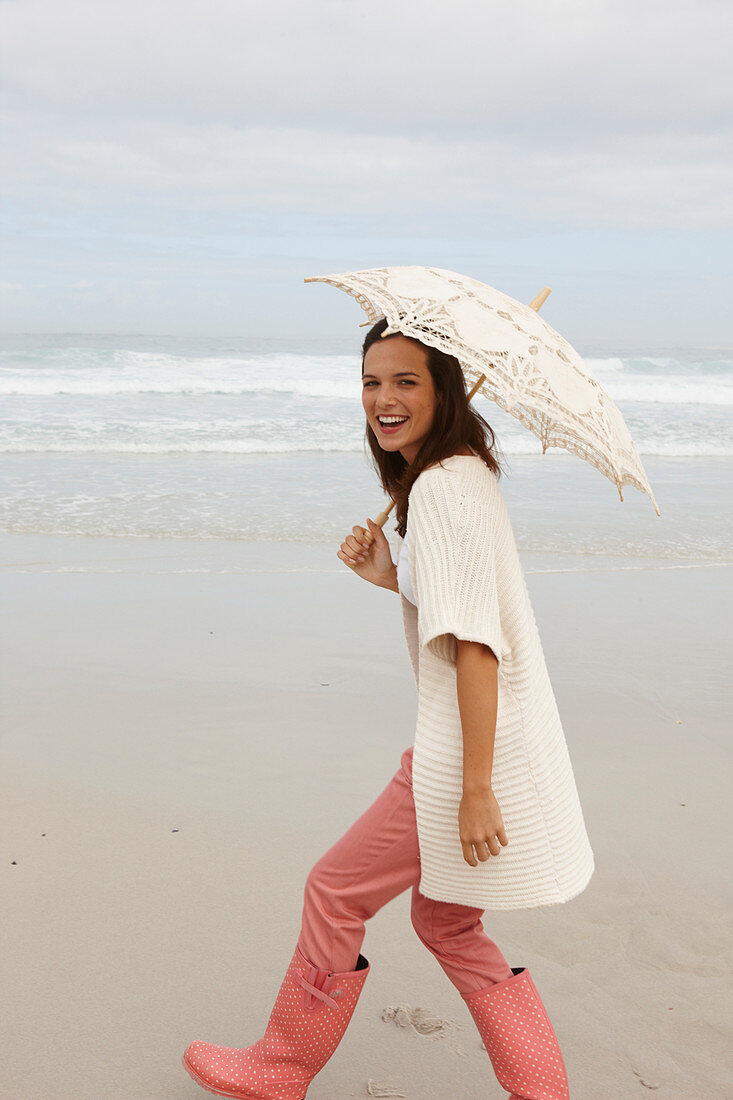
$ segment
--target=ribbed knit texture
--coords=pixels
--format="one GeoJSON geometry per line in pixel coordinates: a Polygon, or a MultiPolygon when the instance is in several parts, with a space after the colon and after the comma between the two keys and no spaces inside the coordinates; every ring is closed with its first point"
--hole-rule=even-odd
{"type": "Polygon", "coordinates": [[[418,685],[418,710],[413,763],[413,784],[422,870],[420,892],[428,898],[486,909],[516,909],[565,902],[584,890],[595,866],[564,736],[510,522],[497,479],[478,456],[454,456],[419,475],[410,492],[408,519],[409,565],[418,608],[401,597],[405,634],[418,685]],[[458,812],[462,791],[462,737],[456,685],[456,638],[482,642],[491,647],[498,660],[498,710],[492,781],[510,843],[496,856],[471,868],[463,858],[458,831],[458,812]]]}

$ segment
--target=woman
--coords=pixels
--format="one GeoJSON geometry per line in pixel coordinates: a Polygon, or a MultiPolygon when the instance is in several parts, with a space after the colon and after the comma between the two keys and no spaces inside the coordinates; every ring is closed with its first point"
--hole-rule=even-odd
{"type": "Polygon", "coordinates": [[[414,747],[404,751],[400,768],[377,800],[315,866],[308,876],[300,937],[263,1038],[243,1051],[193,1042],[183,1059],[194,1080],[218,1095],[266,1100],[304,1100],[310,1082],[333,1054],[349,1022],[370,967],[360,952],[367,920],[387,902],[411,886],[413,927],[466,1001],[500,1082],[515,1100],[564,1100],[568,1095],[567,1077],[555,1035],[527,969],[511,969],[497,946],[485,934],[480,918],[485,909],[515,909],[567,901],[585,888],[594,868],[568,754],[507,512],[498,487],[492,430],[470,406],[458,360],[400,334],[382,338],[385,320],[370,329],[363,346],[362,379],[367,438],[385,490],[395,498],[401,554],[395,566],[384,533],[369,519],[368,528],[354,527],[337,556],[362,579],[400,593],[406,638],[418,685],[418,716],[414,747]]]}

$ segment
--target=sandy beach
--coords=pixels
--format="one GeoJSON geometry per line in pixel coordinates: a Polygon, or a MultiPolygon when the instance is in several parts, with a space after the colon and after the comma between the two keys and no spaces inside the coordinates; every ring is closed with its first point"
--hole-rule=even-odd
{"type": "MultiPolygon", "coordinates": [[[[298,933],[302,887],[309,868],[386,785],[413,736],[416,697],[395,596],[362,583],[339,564],[331,547],[309,544],[5,536],[2,540],[3,588],[2,892],[4,1021],[2,1095],[17,1100],[145,1100],[204,1096],[179,1065],[182,1051],[193,1038],[243,1046],[260,1036],[298,933]]],[[[572,570],[526,554],[523,563],[596,857],[596,872],[586,892],[565,906],[486,915],[484,924],[513,966],[527,965],[542,994],[564,1050],[573,1100],[624,1100],[651,1095],[668,1100],[728,1100],[733,1093],[729,836],[730,717],[726,710],[730,662],[731,570],[726,564],[674,565],[664,561],[618,568],[600,558],[575,559],[572,570]]],[[[370,922],[363,949],[373,968],[345,1040],[308,1092],[313,1100],[380,1095],[436,1100],[502,1096],[464,1003],[412,932],[406,894],[370,922]],[[417,1007],[437,1021],[425,1036],[405,1024],[417,1007]]]]}
{"type": "MultiPolygon", "coordinates": [[[[527,969],[559,1040],[572,1100],[733,1100],[733,350],[731,274],[731,3],[352,3],[0,1],[3,149],[0,292],[0,1100],[207,1100],[181,1061],[193,1041],[245,1049],[262,1037],[298,942],[308,873],[391,783],[415,737],[419,702],[397,594],[363,582],[336,556],[343,542],[405,493],[383,528],[395,559],[408,528],[407,576],[419,595],[422,640],[455,630],[496,650],[501,670],[492,801],[482,781],[495,699],[480,686],[493,663],[475,647],[462,649],[460,686],[437,661],[422,661],[416,783],[418,850],[366,826],[313,903],[362,863],[380,884],[418,855],[427,893],[483,903],[460,858],[458,824],[500,836],[497,804],[511,844],[481,870],[491,900],[535,899],[537,866],[552,897],[568,897],[587,877],[590,858],[513,550],[521,561],[596,867],[584,891],[562,905],[485,912],[482,923],[512,969],[527,969]],[[500,508],[487,471],[469,470],[482,433],[499,471],[500,508]],[[441,452],[457,459],[458,478],[426,477],[408,505],[415,481],[441,452]],[[462,770],[468,797],[455,807],[462,770]]],[[[525,977],[475,1008],[494,1059],[524,1079],[509,1099],[465,1002],[424,943],[444,940],[457,968],[488,949],[430,904],[412,926],[410,888],[369,920],[361,950],[371,968],[342,1041],[308,1089],[307,1100],[543,1100],[528,1075],[563,1076],[545,1032],[527,1053],[526,1016],[535,1021],[525,977]]],[[[381,818],[385,832],[413,809],[404,791],[381,818]]],[[[354,1007],[342,983],[330,987],[343,1014],[354,1007]]]]}

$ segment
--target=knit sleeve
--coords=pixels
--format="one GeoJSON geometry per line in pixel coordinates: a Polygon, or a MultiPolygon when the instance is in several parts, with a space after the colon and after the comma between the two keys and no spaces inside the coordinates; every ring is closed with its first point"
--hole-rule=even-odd
{"type": "Polygon", "coordinates": [[[456,639],[480,642],[490,647],[501,666],[503,644],[496,579],[496,500],[493,476],[489,492],[476,493],[474,484],[465,480],[454,470],[433,467],[420,475],[410,492],[409,513],[410,538],[415,540],[414,561],[414,578],[418,610],[418,634],[420,647],[426,646],[439,658],[455,665],[457,653],[456,639]]]}

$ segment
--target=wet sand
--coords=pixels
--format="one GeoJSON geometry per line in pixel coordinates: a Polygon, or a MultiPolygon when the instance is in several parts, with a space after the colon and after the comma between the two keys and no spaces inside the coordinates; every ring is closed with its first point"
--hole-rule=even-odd
{"type": "MultiPolygon", "coordinates": [[[[180,1066],[180,1054],[193,1037],[240,1046],[259,1038],[298,934],[302,887],[310,866],[384,787],[413,737],[416,698],[395,596],[362,583],[341,566],[329,546],[9,537],[2,540],[2,889],[4,1024],[2,1094],[21,1100],[139,1100],[204,1096],[180,1066]]],[[[669,1100],[728,1100],[733,1093],[733,1023],[731,1009],[730,743],[731,567],[722,565],[617,567],[618,561],[522,557],[596,858],[596,872],[586,892],[565,906],[486,915],[484,924],[513,966],[529,966],[561,1041],[574,1100],[623,1100],[651,1095],[669,1100]]],[[[463,1001],[411,931],[408,894],[381,911],[369,925],[363,949],[373,968],[345,1041],[308,1092],[311,1100],[378,1095],[437,1100],[503,1096],[463,1001]],[[421,1033],[408,1023],[417,1008],[444,1025],[421,1033]]]]}

